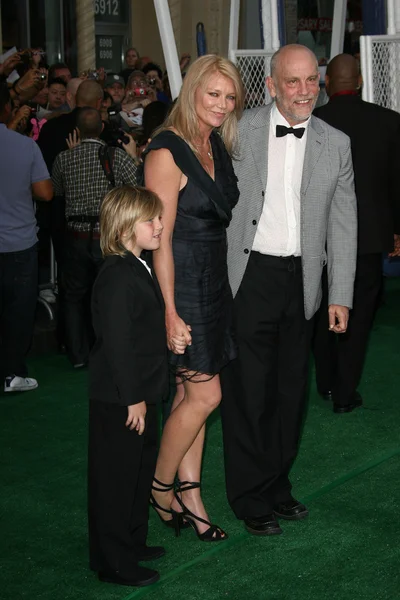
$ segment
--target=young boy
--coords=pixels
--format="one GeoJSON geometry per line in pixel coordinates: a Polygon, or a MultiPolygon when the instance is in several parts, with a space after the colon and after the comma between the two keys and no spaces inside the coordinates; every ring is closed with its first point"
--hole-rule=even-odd
{"type": "Polygon", "coordinates": [[[89,362],[90,392],[88,476],[88,508],[90,567],[98,572],[99,580],[123,585],[146,586],[159,580],[158,572],[138,565],[140,561],[155,559],[165,554],[163,547],[146,547],[149,498],[157,455],[158,429],[156,406],[161,400],[168,387],[167,351],[164,318],[164,307],[161,292],[149,267],[140,257],[142,250],[156,250],[159,246],[162,229],[161,218],[162,205],[158,197],[147,189],[124,186],[110,191],[103,201],[100,213],[101,247],[105,259],[92,290],[92,316],[96,339],[89,362]]]}

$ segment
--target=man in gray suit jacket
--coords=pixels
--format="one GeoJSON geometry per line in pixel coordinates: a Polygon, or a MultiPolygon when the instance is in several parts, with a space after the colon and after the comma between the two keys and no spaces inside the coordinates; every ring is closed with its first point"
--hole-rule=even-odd
{"type": "Polygon", "coordinates": [[[356,261],[357,220],[350,143],[347,136],[311,115],[319,92],[318,64],[313,53],[304,46],[288,45],[280,49],[271,60],[271,77],[267,77],[267,86],[274,101],[271,105],[246,111],[239,125],[239,155],[235,165],[241,196],[228,231],[228,270],[235,301],[238,347],[238,356],[222,373],[223,392],[222,415],[228,500],[237,517],[244,520],[247,531],[260,536],[282,533],[277,518],[296,520],[308,516],[307,508],[292,496],[289,472],[297,454],[301,425],[304,414],[313,316],[321,303],[321,271],[327,263],[329,283],[329,328],[338,333],[345,333],[352,301],[356,261]]]}

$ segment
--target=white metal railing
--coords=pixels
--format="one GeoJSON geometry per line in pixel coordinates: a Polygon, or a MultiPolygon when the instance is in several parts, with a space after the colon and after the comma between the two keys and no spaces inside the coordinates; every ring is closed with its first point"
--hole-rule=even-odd
{"type": "Polygon", "coordinates": [[[361,36],[360,40],[361,60],[363,83],[363,89],[362,96],[364,100],[375,103],[381,106],[400,112],[400,35],[378,35],[374,36],[361,36]]]}
{"type": "Polygon", "coordinates": [[[266,78],[270,73],[270,61],[274,51],[260,50],[230,50],[229,59],[235,63],[241,75],[246,92],[245,103],[245,108],[251,108],[267,104],[271,102],[271,98],[266,85],[266,78]]]}

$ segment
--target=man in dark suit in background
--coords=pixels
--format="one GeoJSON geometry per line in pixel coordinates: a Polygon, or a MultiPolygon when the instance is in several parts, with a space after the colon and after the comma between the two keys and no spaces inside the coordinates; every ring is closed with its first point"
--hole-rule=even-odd
{"type": "Polygon", "coordinates": [[[400,187],[398,173],[400,166],[400,115],[393,111],[362,100],[358,94],[362,81],[357,60],[350,55],[342,54],[335,57],[328,65],[326,76],[326,88],[330,102],[314,111],[314,115],[347,134],[351,140],[352,154],[358,210],[358,246],[357,267],[354,292],[354,303],[347,332],[339,337],[329,331],[326,308],[327,300],[326,272],[324,286],[324,299],[316,321],[314,348],[317,386],[320,394],[328,400],[333,400],[333,408],[336,413],[349,413],[363,403],[357,388],[361,378],[368,340],[381,284],[382,270],[382,252],[400,255],[400,187]]]}

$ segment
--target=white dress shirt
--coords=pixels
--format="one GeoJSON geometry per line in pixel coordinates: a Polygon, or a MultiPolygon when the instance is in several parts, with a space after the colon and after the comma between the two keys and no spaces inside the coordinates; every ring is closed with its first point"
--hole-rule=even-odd
{"type": "Polygon", "coordinates": [[[306,129],[301,139],[292,134],[276,138],[276,125],[290,126],[274,104],[271,110],[269,134],[267,183],[263,209],[257,229],[252,249],[263,254],[282,256],[301,256],[300,233],[300,193],[307,136],[307,127],[310,119],[293,127],[306,129]]]}
{"type": "Polygon", "coordinates": [[[152,276],[152,273],[150,268],[146,262],[146,261],[135,255],[138,260],[143,264],[151,276],[152,276]]]}

